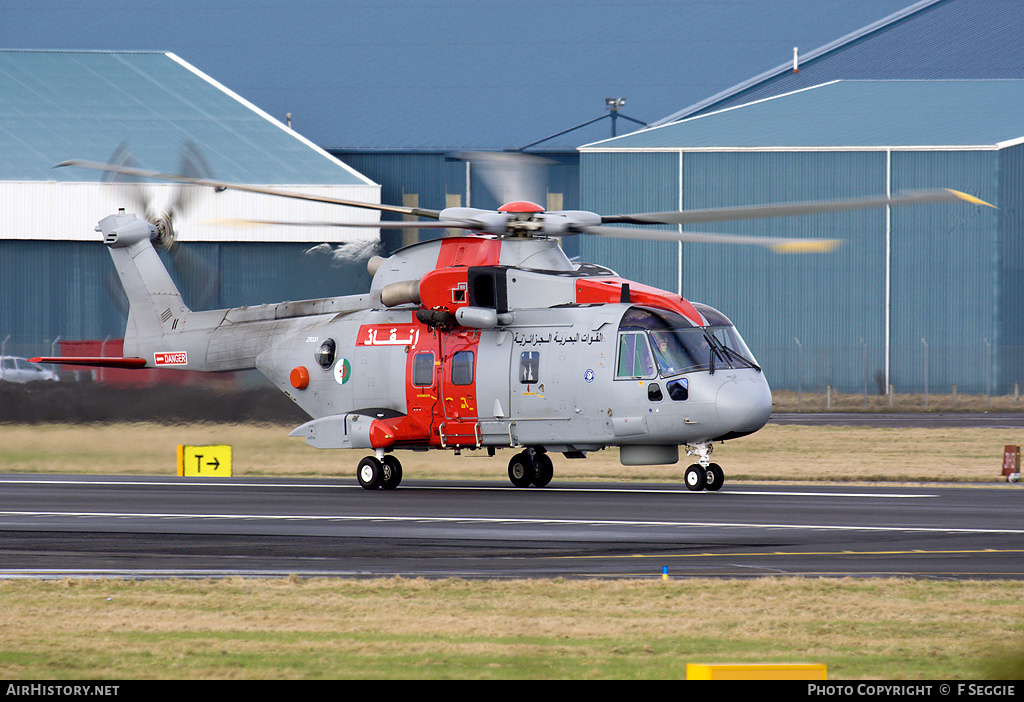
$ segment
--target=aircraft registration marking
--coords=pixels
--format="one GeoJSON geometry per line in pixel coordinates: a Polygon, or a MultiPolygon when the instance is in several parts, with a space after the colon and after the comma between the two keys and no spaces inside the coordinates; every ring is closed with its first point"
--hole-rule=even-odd
{"type": "Polygon", "coordinates": [[[361,325],[356,344],[360,346],[415,346],[419,336],[419,330],[414,324],[406,323],[382,324],[361,325]]]}

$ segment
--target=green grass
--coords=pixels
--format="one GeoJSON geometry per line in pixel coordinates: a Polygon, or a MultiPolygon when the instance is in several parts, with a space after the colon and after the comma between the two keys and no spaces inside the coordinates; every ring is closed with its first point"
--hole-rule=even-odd
{"type": "Polygon", "coordinates": [[[274,580],[128,581],[116,580],[0,581],[0,675],[13,679],[683,679],[687,662],[814,662],[828,665],[829,679],[969,679],[1022,676],[1024,596],[1000,582],[770,578],[747,580],[484,581],[403,579],[289,579],[274,580]]]}

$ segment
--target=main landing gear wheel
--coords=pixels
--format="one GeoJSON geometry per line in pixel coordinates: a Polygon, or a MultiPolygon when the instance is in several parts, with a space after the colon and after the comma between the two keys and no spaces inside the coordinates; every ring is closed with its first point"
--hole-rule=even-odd
{"type": "Polygon", "coordinates": [[[383,466],[383,478],[381,482],[381,488],[388,490],[392,490],[398,487],[401,482],[403,475],[402,467],[400,461],[392,455],[385,455],[382,460],[383,466]]]}
{"type": "Polygon", "coordinates": [[[535,487],[544,487],[549,483],[553,476],[553,464],[551,458],[545,453],[540,453],[534,455],[534,464],[535,474],[532,483],[535,487]]]}
{"type": "Polygon", "coordinates": [[[401,482],[403,474],[401,464],[398,459],[391,455],[387,455],[378,460],[375,456],[368,456],[359,463],[357,470],[357,478],[363,489],[372,490],[380,488],[387,490],[396,489],[401,482]]]}
{"type": "Polygon", "coordinates": [[[554,468],[551,458],[545,452],[528,449],[514,455],[508,465],[508,476],[514,486],[524,488],[532,485],[536,487],[545,487],[552,480],[554,468]]]}
{"type": "Polygon", "coordinates": [[[360,484],[364,489],[371,490],[377,489],[382,484],[384,471],[382,462],[373,456],[368,456],[359,463],[357,470],[357,477],[360,484]]]}
{"type": "Polygon", "coordinates": [[[535,478],[536,472],[533,459],[528,451],[524,451],[514,455],[508,465],[508,472],[509,478],[514,486],[524,488],[529,486],[535,478]]]}

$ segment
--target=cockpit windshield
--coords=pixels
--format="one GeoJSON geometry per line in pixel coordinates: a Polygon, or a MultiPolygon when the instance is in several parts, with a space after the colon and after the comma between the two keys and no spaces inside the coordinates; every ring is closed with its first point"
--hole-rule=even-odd
{"type": "Polygon", "coordinates": [[[620,324],[619,377],[653,377],[655,373],[646,360],[639,357],[641,353],[647,354],[646,345],[639,343],[641,334],[649,339],[658,375],[668,377],[694,371],[734,368],[758,368],[751,353],[730,321],[712,308],[702,305],[698,308],[708,321],[708,327],[695,326],[682,316],[668,311],[632,308],[626,312],[620,324]],[[624,354],[634,360],[627,363],[624,354]]]}

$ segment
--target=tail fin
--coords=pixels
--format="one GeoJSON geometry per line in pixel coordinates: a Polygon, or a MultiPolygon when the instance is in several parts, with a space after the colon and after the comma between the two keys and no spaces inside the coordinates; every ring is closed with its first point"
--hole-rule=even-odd
{"type": "Polygon", "coordinates": [[[125,336],[126,350],[130,340],[156,338],[176,330],[183,317],[190,312],[150,240],[158,234],[155,225],[122,211],[118,214],[109,216],[100,221],[96,229],[102,233],[129,302],[129,312],[125,336]]]}

